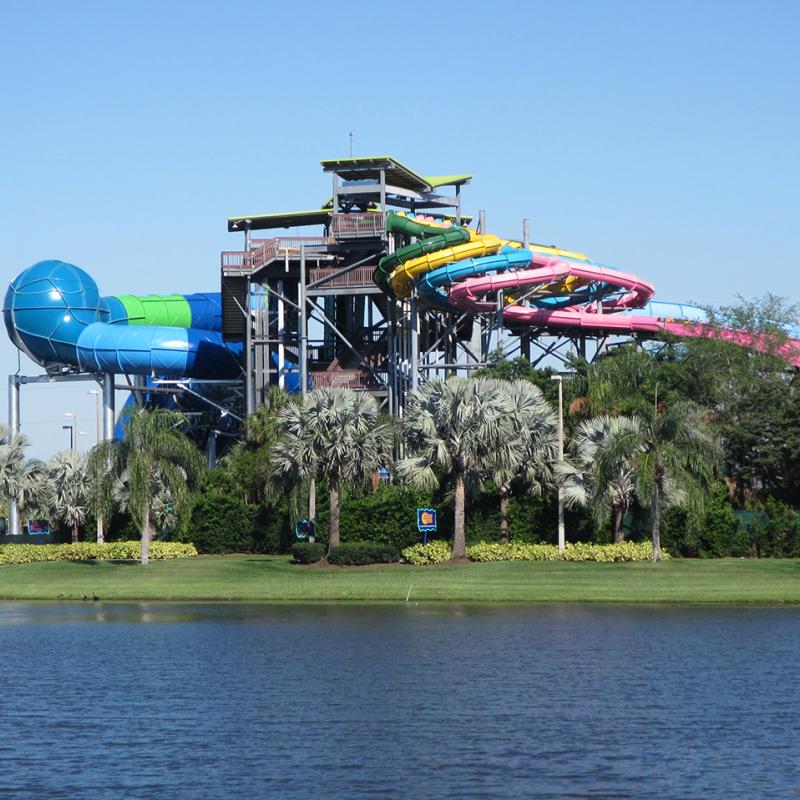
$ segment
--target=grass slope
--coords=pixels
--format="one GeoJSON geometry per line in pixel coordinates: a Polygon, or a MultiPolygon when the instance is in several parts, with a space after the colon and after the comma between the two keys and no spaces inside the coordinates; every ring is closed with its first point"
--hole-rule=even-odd
{"type": "Polygon", "coordinates": [[[412,601],[509,602],[520,603],[567,602],[800,603],[800,560],[674,560],[656,565],[644,562],[619,564],[538,562],[508,562],[427,567],[387,566],[353,568],[301,567],[290,564],[288,557],[250,556],[210,556],[184,560],[152,562],[146,567],[131,563],[87,562],[53,562],[0,567],[0,597],[7,599],[75,600],[95,595],[102,600],[212,600],[324,602],[370,601],[403,602],[410,587],[412,601]]]}

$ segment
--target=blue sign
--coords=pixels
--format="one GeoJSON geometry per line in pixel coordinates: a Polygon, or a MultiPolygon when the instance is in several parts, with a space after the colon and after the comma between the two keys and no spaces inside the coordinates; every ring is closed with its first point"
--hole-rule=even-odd
{"type": "Polygon", "coordinates": [[[437,529],[437,513],[436,509],[428,508],[423,508],[421,509],[417,509],[417,524],[419,532],[435,532],[437,529]]]}

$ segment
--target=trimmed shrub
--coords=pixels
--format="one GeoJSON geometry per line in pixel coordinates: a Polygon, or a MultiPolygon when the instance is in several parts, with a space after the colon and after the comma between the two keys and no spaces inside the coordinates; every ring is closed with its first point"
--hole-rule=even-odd
{"type": "MultiPolygon", "coordinates": [[[[651,542],[611,544],[601,545],[580,542],[576,543],[567,543],[563,552],[559,552],[558,546],[543,544],[482,542],[467,548],[467,555],[470,560],[480,562],[517,560],[534,561],[570,561],[625,562],[651,560],[653,554],[651,542]]],[[[662,549],[662,558],[666,560],[671,556],[662,549]]]]}
{"type": "MultiPolygon", "coordinates": [[[[141,544],[137,541],[101,543],[83,542],[64,544],[49,544],[45,545],[25,544],[0,545],[0,564],[16,564],[51,561],[122,560],[138,560],[141,556],[141,544]]],[[[151,541],[149,555],[151,559],[168,559],[193,557],[198,555],[197,549],[190,543],[151,541]]]]}
{"type": "MultiPolygon", "coordinates": [[[[419,541],[421,537],[416,525],[416,509],[423,507],[433,507],[438,509],[440,530],[453,514],[445,506],[437,502],[430,493],[416,491],[401,485],[382,484],[376,492],[361,494],[356,490],[346,495],[342,503],[340,522],[342,542],[374,541],[394,546],[398,551],[419,541]]],[[[317,497],[317,538],[327,542],[329,519],[327,492],[324,487],[318,486],[317,497]]]]}
{"type": "Polygon", "coordinates": [[[379,563],[389,563],[397,561],[399,557],[398,551],[393,545],[376,542],[358,541],[343,543],[331,549],[328,555],[328,560],[331,564],[357,566],[379,563]]]}
{"type": "Polygon", "coordinates": [[[317,542],[298,542],[293,545],[291,550],[294,561],[299,564],[311,564],[320,561],[324,556],[326,547],[325,544],[317,542]]]}
{"type": "Polygon", "coordinates": [[[426,565],[442,563],[451,559],[452,555],[452,547],[448,542],[441,540],[435,540],[425,544],[418,544],[405,548],[402,552],[403,559],[413,565],[426,565]]]}

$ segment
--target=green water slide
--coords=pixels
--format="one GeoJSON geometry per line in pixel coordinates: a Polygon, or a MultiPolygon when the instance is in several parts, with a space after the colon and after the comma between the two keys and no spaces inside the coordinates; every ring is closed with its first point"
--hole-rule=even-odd
{"type": "Polygon", "coordinates": [[[381,259],[373,274],[373,281],[387,294],[394,295],[389,278],[394,271],[406,261],[469,241],[470,235],[466,229],[455,226],[447,230],[439,226],[425,224],[390,211],[387,217],[387,231],[418,237],[418,241],[397,250],[381,259]]]}

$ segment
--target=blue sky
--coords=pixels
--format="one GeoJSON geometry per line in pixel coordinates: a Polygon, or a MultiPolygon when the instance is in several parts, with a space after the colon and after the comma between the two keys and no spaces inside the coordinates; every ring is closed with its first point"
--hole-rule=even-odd
{"type": "MultiPolygon", "coordinates": [[[[470,172],[476,177],[465,191],[465,210],[486,209],[489,231],[520,236],[522,216],[530,217],[533,239],[584,250],[596,260],[628,269],[654,282],[660,299],[718,303],[770,291],[798,300],[798,140],[800,69],[796,40],[800,5],[794,2],[511,2],[443,4],[215,3],[6,2],[0,5],[0,258],[5,282],[36,260],[59,257],[89,270],[104,293],[217,290],[219,250],[238,248],[241,238],[226,233],[225,219],[232,215],[307,208],[328,197],[330,185],[317,160],[347,154],[349,131],[354,131],[354,155],[392,154],[424,173],[470,172]]],[[[76,411],[94,440],[94,406],[86,385],[24,388],[23,427],[34,441],[33,455],[45,456],[66,444],[63,411],[76,411]]],[[[17,350],[1,336],[0,373],[16,371],[17,350]]],[[[23,358],[23,372],[37,371],[23,358]]]]}

